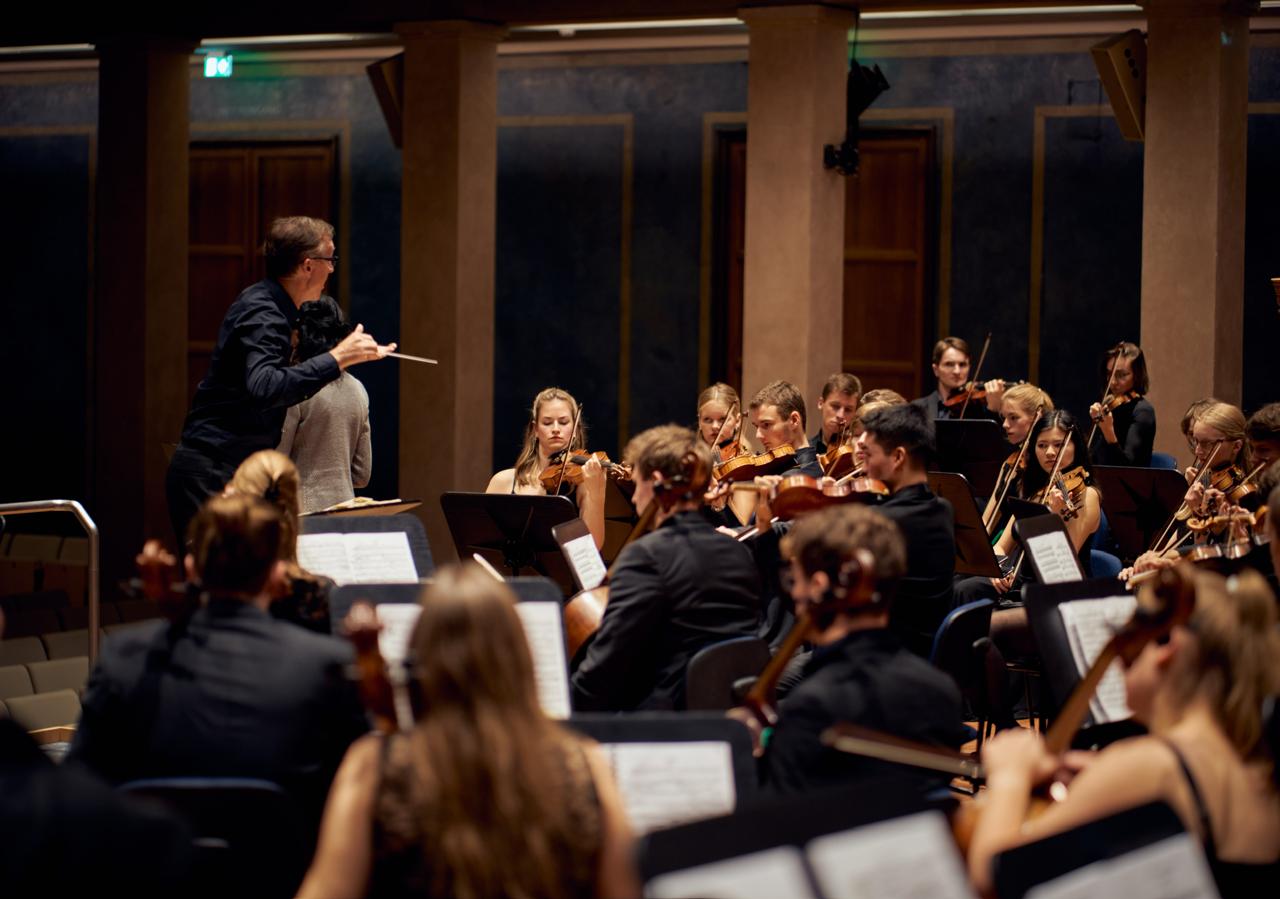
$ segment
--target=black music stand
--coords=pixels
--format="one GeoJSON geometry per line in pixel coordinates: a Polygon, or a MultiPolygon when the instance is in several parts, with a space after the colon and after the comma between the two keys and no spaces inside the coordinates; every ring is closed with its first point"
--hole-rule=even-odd
{"type": "MultiPolygon", "coordinates": [[[[1084,572],[1071,542],[1070,535],[1062,518],[1055,514],[1038,514],[1033,516],[1018,516],[1014,523],[1014,534],[1030,561],[1036,581],[1043,584],[1049,583],[1078,582],[1084,580],[1084,572]],[[1048,536],[1055,542],[1037,552],[1036,546],[1028,545],[1028,539],[1048,536]],[[1055,554],[1054,549],[1062,550],[1055,554]]],[[[1046,507],[1036,505],[1043,512],[1048,512],[1046,507]]],[[[1038,540],[1036,545],[1043,546],[1038,540]]]]}
{"type": "Polygon", "coordinates": [[[994,488],[1001,464],[1011,451],[1000,425],[990,420],[939,420],[934,423],[936,456],[932,469],[947,472],[956,472],[964,475],[979,496],[989,496],[994,488]]]}
{"type": "Polygon", "coordinates": [[[406,533],[415,568],[420,579],[430,577],[434,572],[435,568],[431,552],[421,520],[417,516],[406,513],[397,514],[346,516],[308,516],[299,518],[299,530],[301,534],[330,533],[378,533],[401,532],[406,533]]]}
{"type": "MultiPolygon", "coordinates": [[[[1058,708],[1064,704],[1083,677],[1077,666],[1062,617],[1058,610],[1059,605],[1077,600],[1113,597],[1127,595],[1124,586],[1113,577],[1050,585],[1030,583],[1022,587],[1022,595],[1029,623],[1041,656],[1043,677],[1058,708]]],[[[1142,733],[1144,728],[1131,721],[1096,723],[1090,711],[1073,744],[1079,747],[1107,744],[1123,737],[1142,733]]]]}
{"type": "MultiPolygon", "coordinates": [[[[422,583],[360,584],[350,584],[336,587],[330,592],[331,630],[336,634],[341,634],[341,626],[355,601],[364,600],[376,606],[383,603],[417,603],[430,579],[425,578],[422,583]]],[[[543,577],[515,577],[504,580],[506,584],[514,592],[519,601],[548,601],[563,602],[564,596],[560,588],[555,582],[543,577]]]]}
{"type": "Polygon", "coordinates": [[[1165,802],[1153,802],[1105,817],[998,854],[993,861],[995,893],[1004,899],[1020,899],[1034,888],[1092,863],[1113,859],[1186,832],[1175,812],[1165,802]]]}
{"type": "Polygon", "coordinates": [[[567,497],[455,492],[444,492],[441,503],[459,558],[468,560],[476,552],[514,577],[527,569],[555,581],[567,595],[575,592],[572,574],[552,533],[552,527],[577,517],[577,510],[567,497]]]}
{"type": "Polygon", "coordinates": [[[931,491],[950,502],[954,512],[955,548],[955,570],[957,574],[998,578],[1002,576],[990,539],[982,522],[982,516],[971,488],[964,475],[952,472],[929,471],[928,476],[928,485],[931,491]]]}
{"type": "Polygon", "coordinates": [[[1123,561],[1131,561],[1149,549],[1162,532],[1182,502],[1188,488],[1185,478],[1176,470],[1166,469],[1110,466],[1095,466],[1093,470],[1093,477],[1101,493],[1101,501],[1112,533],[1123,561]]]}
{"type": "Polygon", "coordinates": [[[634,490],[634,481],[619,481],[609,477],[606,482],[604,509],[605,527],[604,545],[601,549],[602,557],[606,560],[606,564],[615,558],[638,519],[631,501],[634,490]]]}

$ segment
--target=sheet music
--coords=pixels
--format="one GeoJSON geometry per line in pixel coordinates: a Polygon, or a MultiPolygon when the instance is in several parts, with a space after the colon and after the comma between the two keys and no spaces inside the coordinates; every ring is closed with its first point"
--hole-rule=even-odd
{"type": "Polygon", "coordinates": [[[1096,862],[1033,888],[1027,892],[1026,899],[1094,899],[1099,896],[1122,896],[1126,899],[1217,899],[1218,893],[1200,846],[1189,834],[1180,834],[1112,859],[1096,862]]]}
{"type": "Polygon", "coordinates": [[[792,846],[782,846],[758,852],[660,875],[646,883],[645,895],[659,899],[684,899],[689,896],[704,899],[759,899],[763,897],[793,897],[797,899],[816,899],[805,874],[803,860],[798,849],[792,846]]]}
{"type": "Polygon", "coordinates": [[[382,628],[378,636],[380,653],[388,666],[398,665],[404,662],[409,653],[409,646],[412,635],[421,611],[421,606],[417,603],[381,603],[375,606],[376,617],[382,628]]]}
{"type": "Polygon", "coordinates": [[[1031,553],[1043,584],[1052,584],[1081,581],[1082,577],[1079,564],[1066,533],[1059,531],[1053,531],[1045,534],[1029,537],[1025,542],[1027,551],[1031,553]]]}
{"type": "Polygon", "coordinates": [[[554,602],[519,602],[515,607],[522,623],[533,660],[535,676],[540,705],[547,715],[554,718],[567,719],[571,713],[565,648],[560,605],[554,602]]]}
{"type": "Polygon", "coordinates": [[[816,838],[805,849],[821,893],[829,899],[858,899],[887,896],[927,899],[973,899],[974,895],[944,816],[939,811],[928,811],[816,838]]]}
{"type": "Polygon", "coordinates": [[[298,535],[297,544],[298,563],[306,570],[331,578],[338,585],[358,583],[415,583],[419,580],[405,531],[369,533],[343,533],[329,532],[298,535]]]}
{"type": "Polygon", "coordinates": [[[734,810],[736,799],[730,743],[720,741],[690,741],[685,742],[627,743],[606,744],[604,748],[614,773],[631,826],[637,834],[690,821],[727,814],[734,810]]]}
{"type": "Polygon", "coordinates": [[[604,562],[592,536],[588,534],[563,543],[562,549],[578,582],[580,591],[593,589],[603,583],[606,573],[604,562]]]}
{"type": "MultiPolygon", "coordinates": [[[[1119,595],[1105,598],[1075,600],[1059,604],[1058,608],[1078,672],[1083,676],[1089,669],[1113,634],[1131,619],[1136,608],[1136,598],[1131,595],[1119,595]]],[[[1127,702],[1122,669],[1117,659],[1109,667],[1090,702],[1090,709],[1096,723],[1103,723],[1124,720],[1133,716],[1127,702]]]]}

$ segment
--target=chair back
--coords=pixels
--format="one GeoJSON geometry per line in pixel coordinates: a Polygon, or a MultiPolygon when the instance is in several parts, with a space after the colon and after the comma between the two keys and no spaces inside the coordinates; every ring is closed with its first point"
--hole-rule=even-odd
{"type": "Polygon", "coordinates": [[[710,711],[727,710],[741,703],[734,693],[733,684],[742,678],[758,675],[767,665],[771,658],[768,644],[759,637],[745,636],[722,641],[703,648],[694,655],[687,668],[685,680],[685,700],[687,710],[710,711]]]}
{"type": "Polygon", "coordinates": [[[987,644],[977,645],[989,635],[994,602],[989,599],[981,599],[955,608],[945,617],[936,634],[930,656],[930,660],[934,666],[949,674],[963,690],[977,683],[982,683],[985,671],[982,659],[987,644]]]}
{"type": "Polygon", "coordinates": [[[131,795],[148,798],[168,807],[182,817],[191,828],[196,858],[185,894],[198,897],[229,896],[244,894],[265,897],[292,897],[300,884],[310,857],[311,841],[295,803],[275,782],[248,778],[192,777],[136,780],[122,785],[120,790],[131,795]]]}
{"type": "Polygon", "coordinates": [[[1109,578],[1118,576],[1123,567],[1120,559],[1112,553],[1093,548],[1090,552],[1090,565],[1092,578],[1109,578]]]}
{"type": "Polygon", "coordinates": [[[1159,452],[1152,452],[1150,467],[1175,470],[1180,470],[1176,458],[1170,454],[1159,452]]]}

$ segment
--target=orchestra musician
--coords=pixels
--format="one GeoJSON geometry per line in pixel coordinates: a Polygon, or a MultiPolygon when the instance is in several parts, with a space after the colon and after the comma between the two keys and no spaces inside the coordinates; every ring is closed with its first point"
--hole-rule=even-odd
{"type": "Polygon", "coordinates": [[[1107,397],[1103,402],[1092,404],[1089,411],[1091,419],[1098,423],[1097,434],[1089,448],[1097,464],[1146,467],[1150,465],[1156,430],[1155,409],[1144,397],[1149,390],[1149,377],[1143,350],[1133,342],[1121,341],[1107,352],[1104,362],[1104,375],[1108,384],[1107,397]]]}
{"type": "Polygon", "coordinates": [[[1280,798],[1273,776],[1274,762],[1263,745],[1263,701],[1280,689],[1275,660],[1280,657],[1275,597],[1258,574],[1249,571],[1225,579],[1208,571],[1195,574],[1195,609],[1186,625],[1176,625],[1167,639],[1149,642],[1124,673],[1128,705],[1150,734],[1117,742],[1098,753],[1070,753],[1064,758],[1051,757],[1036,731],[1017,728],[998,733],[982,750],[987,776],[986,807],[976,825],[969,851],[970,871],[979,891],[990,892],[992,858],[999,852],[1150,801],[1166,801],[1202,846],[1222,897],[1265,895],[1280,881],[1280,798]],[[1078,769],[1065,798],[1027,820],[1032,788],[1065,767],[1078,769]]]}
{"type": "Polygon", "coordinates": [[[1250,454],[1255,465],[1265,463],[1269,466],[1280,460],[1280,402],[1274,402],[1260,408],[1248,419],[1246,430],[1250,454]]]}
{"type": "Polygon", "coordinates": [[[927,483],[927,467],[935,451],[932,430],[923,409],[914,403],[878,409],[863,418],[864,433],[857,440],[865,456],[866,475],[887,485],[891,495],[875,509],[896,523],[905,539],[908,572],[900,581],[891,613],[891,625],[909,649],[927,658],[937,629],[951,605],[955,558],[954,514],[949,502],[933,494],[927,483]]]}
{"type": "MultiPolygon", "coordinates": [[[[958,418],[960,414],[960,408],[947,406],[945,402],[966,387],[970,379],[971,354],[967,342],[958,337],[948,336],[939,340],[934,346],[932,356],[932,371],[936,381],[935,391],[911,402],[926,413],[928,422],[958,418]]],[[[1000,402],[1003,390],[1003,382],[993,381],[983,386],[988,388],[984,400],[970,402],[965,412],[965,417],[999,420],[1000,402]]]]}
{"type": "Polygon", "coordinates": [[[817,450],[811,446],[806,435],[806,409],[802,394],[794,384],[779,380],[770,383],[756,393],[750,402],[749,411],[757,440],[767,452],[788,444],[795,450],[794,467],[782,473],[781,477],[797,474],[818,478],[822,476],[821,466],[817,459],[817,450]]]}
{"type": "MultiPolygon", "coordinates": [[[[783,540],[790,592],[798,612],[814,620],[813,647],[798,683],[779,704],[777,721],[759,759],[762,780],[767,789],[781,793],[810,791],[903,774],[901,768],[848,755],[822,745],[819,737],[827,727],[845,721],[900,737],[957,749],[964,739],[961,703],[957,686],[946,674],[907,650],[889,626],[890,612],[900,583],[907,570],[907,549],[898,526],[873,509],[856,504],[827,507],[797,520],[783,540]],[[867,550],[874,561],[874,593],[866,603],[849,588],[857,550],[867,550]]],[[[902,784],[921,793],[945,784],[945,778],[916,772],[902,784]]]]}
{"type": "Polygon", "coordinates": [[[684,677],[689,660],[703,647],[732,637],[756,635],[760,620],[760,579],[748,547],[715,530],[722,521],[702,503],[712,464],[711,449],[690,430],[673,424],[649,429],[631,439],[624,456],[632,465],[635,488],[632,500],[639,514],[656,501],[655,530],[623,548],[610,571],[609,598],[598,630],[570,681],[574,708],[581,711],[671,710],[684,708],[684,677]]]}
{"type": "MultiPolygon", "coordinates": [[[[1036,420],[1037,415],[1054,411],[1054,404],[1048,393],[1031,384],[1019,384],[1011,387],[1002,395],[1000,407],[1003,431],[1013,451],[1002,465],[998,482],[1006,496],[1025,498],[1023,482],[1028,460],[1024,452],[1019,463],[1019,451],[1036,420]]],[[[983,516],[984,523],[997,513],[996,504],[1003,499],[994,493],[988,500],[983,516]]],[[[994,533],[994,529],[989,528],[989,532],[994,533]]]]}
{"type": "MultiPolygon", "coordinates": [[[[742,428],[744,420],[739,394],[733,387],[722,382],[716,382],[699,393],[697,404],[698,422],[697,431],[700,439],[710,447],[718,462],[750,451],[745,444],[742,428]]],[[[716,501],[716,508],[723,510],[726,522],[732,526],[739,526],[751,520],[755,507],[755,495],[749,492],[735,491],[716,501]]]]}
{"type": "Polygon", "coordinates": [[[841,441],[854,419],[862,391],[861,381],[854,375],[846,372],[838,372],[830,375],[824,383],[818,407],[822,427],[808,440],[818,456],[825,454],[830,446],[841,441]]]}
{"type": "MultiPolygon", "coordinates": [[[[533,495],[546,495],[548,491],[539,479],[557,454],[586,450],[586,428],[581,419],[579,403],[567,391],[553,386],[540,391],[533,401],[522,447],[514,466],[495,473],[486,488],[486,493],[533,495]]],[[[606,480],[604,471],[598,460],[593,457],[582,465],[582,484],[576,487],[566,478],[561,482],[560,493],[575,500],[581,517],[587,525],[598,549],[603,547],[605,536],[604,512],[606,480]]]]}

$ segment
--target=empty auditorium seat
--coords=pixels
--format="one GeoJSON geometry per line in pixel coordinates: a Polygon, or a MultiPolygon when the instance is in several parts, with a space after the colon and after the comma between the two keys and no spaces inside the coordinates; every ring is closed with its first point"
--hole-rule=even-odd
{"type": "Polygon", "coordinates": [[[88,655],[88,641],[89,633],[87,629],[75,630],[44,634],[41,638],[44,644],[48,659],[61,659],[88,655]]]}
{"type": "Polygon", "coordinates": [[[75,725],[78,720],[80,712],[80,702],[75,690],[66,689],[47,693],[42,693],[24,697],[15,697],[5,701],[11,718],[27,731],[37,730],[42,728],[75,725]]]}
{"type": "Polygon", "coordinates": [[[49,657],[40,638],[34,637],[20,637],[0,640],[0,665],[24,665],[31,662],[42,661],[49,657]]]}
{"type": "Polygon", "coordinates": [[[23,665],[8,665],[0,667],[0,700],[6,699],[17,696],[26,696],[35,693],[27,668],[23,665]]]}
{"type": "Polygon", "coordinates": [[[87,656],[72,657],[31,663],[26,666],[30,676],[30,680],[36,694],[68,689],[76,691],[78,695],[82,692],[87,680],[89,668],[87,656]]]}

